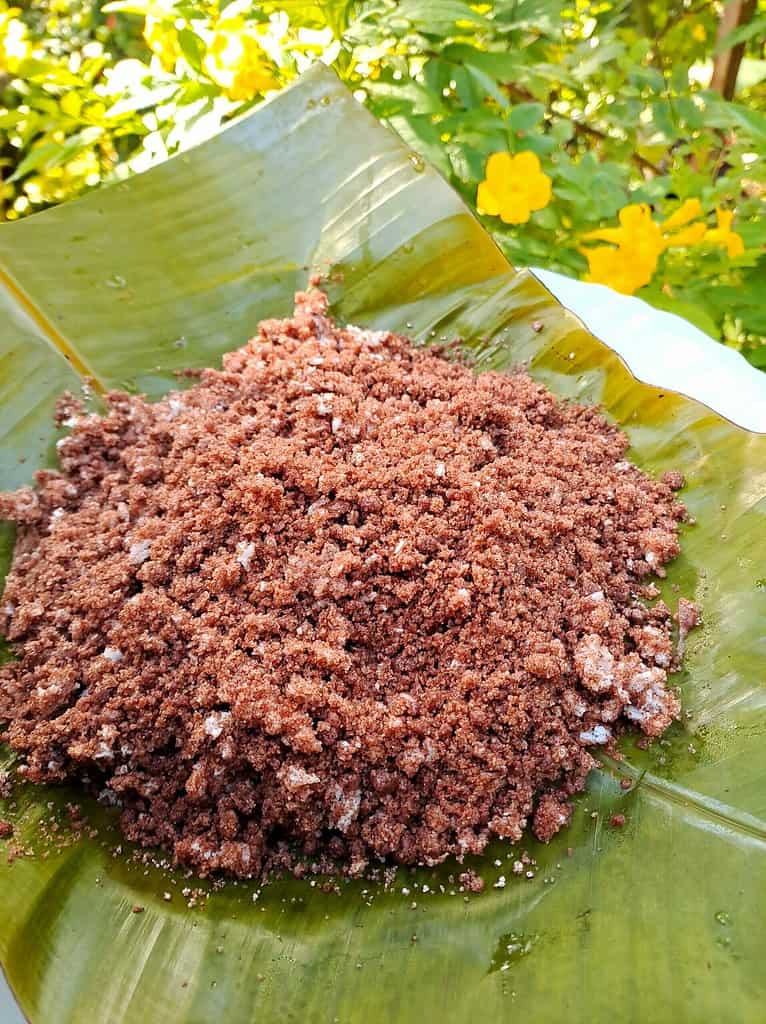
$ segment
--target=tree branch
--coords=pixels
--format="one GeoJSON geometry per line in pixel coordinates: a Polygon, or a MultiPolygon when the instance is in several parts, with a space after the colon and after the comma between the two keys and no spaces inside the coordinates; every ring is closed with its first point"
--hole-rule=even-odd
{"type": "MultiPolygon", "coordinates": [[[[572,120],[575,134],[581,137],[587,137],[601,141],[614,141],[607,133],[581,121],[572,120]]],[[[501,86],[511,97],[523,102],[537,102],[533,94],[523,87],[517,86],[511,83],[505,83],[501,86]]],[[[634,151],[631,155],[631,160],[642,170],[657,176],[662,174],[661,169],[650,161],[634,151]]]]}
{"type": "MultiPolygon", "coordinates": [[[[738,73],[745,49],[745,43],[741,42],[715,56],[710,88],[720,92],[724,99],[730,100],[734,97],[738,73]]],[[[755,11],[756,0],[729,0],[722,12],[716,40],[721,43],[732,31],[750,21],[755,11]]]]}

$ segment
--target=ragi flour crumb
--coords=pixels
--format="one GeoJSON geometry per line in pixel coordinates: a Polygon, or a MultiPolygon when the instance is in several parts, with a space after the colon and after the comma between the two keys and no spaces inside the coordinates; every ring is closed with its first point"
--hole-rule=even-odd
{"type": "MultiPolygon", "coordinates": [[[[189,388],[151,405],[139,396],[111,393],[106,415],[87,414],[71,397],[60,402],[59,419],[73,426],[59,447],[61,470],[37,473],[37,487],[0,496],[0,515],[19,523],[14,558],[0,609],[0,626],[19,659],[0,668],[0,717],[27,779],[46,783],[87,776],[120,808],[124,834],[140,844],[163,846],[202,875],[218,869],[245,877],[308,860],[317,867],[339,860],[354,874],[376,859],[435,865],[446,857],[480,853],[493,836],[516,841],[528,825],[546,841],[571,819],[571,802],[593,764],[592,747],[609,750],[628,725],[658,737],[679,714],[679,700],[666,681],[674,662],[671,612],[647,584],[678,551],[677,528],[686,511],[674,498],[680,474],[653,481],[624,459],[628,439],[594,409],[562,402],[524,374],[474,373],[395,334],[334,325],[321,291],[299,294],[292,319],[263,321],[256,337],[189,388]]],[[[697,618],[686,602],[679,612],[684,629],[697,618]]]]}

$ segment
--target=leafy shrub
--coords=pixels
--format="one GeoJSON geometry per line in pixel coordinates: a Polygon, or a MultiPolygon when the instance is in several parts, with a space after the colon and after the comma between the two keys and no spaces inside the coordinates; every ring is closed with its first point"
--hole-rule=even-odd
{"type": "Polygon", "coordinates": [[[16,218],[140,170],[214,133],[219,127],[289,81],[316,59],[331,64],[375,115],[390,124],[412,148],[437,167],[478,211],[509,258],[517,265],[538,265],[604,283],[681,314],[713,336],[742,350],[754,364],[766,367],[764,168],[757,155],[766,147],[766,62],[756,60],[766,5],[736,34],[748,47],[736,103],[707,88],[719,14],[714,4],[571,0],[505,0],[482,4],[451,0],[378,0],[258,4],[237,0],[224,7],[201,0],[119,0],[100,9],[79,0],[38,0],[21,10],[0,0],[0,217],[16,218]]]}

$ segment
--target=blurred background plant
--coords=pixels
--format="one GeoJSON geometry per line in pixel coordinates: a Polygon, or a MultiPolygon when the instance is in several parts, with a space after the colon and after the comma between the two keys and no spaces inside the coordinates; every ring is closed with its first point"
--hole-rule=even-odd
{"type": "Polygon", "coordinates": [[[103,5],[77,0],[32,0],[13,6],[0,0],[0,219],[17,219],[159,162],[211,135],[319,59],[333,66],[362,102],[444,175],[473,205],[513,264],[542,266],[608,285],[680,314],[766,370],[766,223],[764,219],[766,128],[766,0],[500,0],[491,4],[458,0],[378,0],[221,4],[211,0],[121,0],[103,5]]]}

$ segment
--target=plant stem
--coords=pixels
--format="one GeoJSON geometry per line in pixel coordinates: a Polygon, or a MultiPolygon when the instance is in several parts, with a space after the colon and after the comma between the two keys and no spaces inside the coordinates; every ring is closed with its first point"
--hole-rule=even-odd
{"type": "Polygon", "coordinates": [[[634,4],[636,11],[637,20],[642,34],[653,41],[656,35],[656,31],[648,0],[634,0],[634,4]]]}

